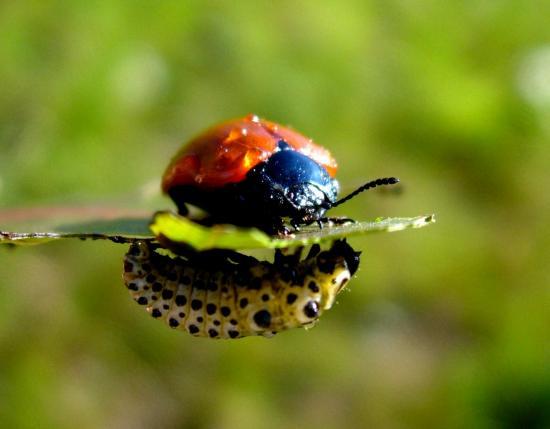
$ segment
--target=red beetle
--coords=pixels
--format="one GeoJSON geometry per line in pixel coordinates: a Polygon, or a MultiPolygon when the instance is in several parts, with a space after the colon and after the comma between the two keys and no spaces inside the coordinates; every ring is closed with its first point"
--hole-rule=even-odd
{"type": "Polygon", "coordinates": [[[367,189],[377,186],[397,183],[398,179],[392,177],[379,179],[369,182],[341,200],[337,200],[339,186],[335,177],[337,164],[330,152],[294,130],[260,118],[254,114],[242,118],[228,121],[211,128],[191,141],[176,154],[163,176],[162,189],[175,201],[181,215],[188,214],[186,204],[192,204],[205,210],[212,216],[212,221],[259,227],[269,233],[289,233],[284,224],[284,218],[289,218],[292,226],[297,229],[299,225],[317,222],[321,225],[327,210],[340,204],[367,189]]]}

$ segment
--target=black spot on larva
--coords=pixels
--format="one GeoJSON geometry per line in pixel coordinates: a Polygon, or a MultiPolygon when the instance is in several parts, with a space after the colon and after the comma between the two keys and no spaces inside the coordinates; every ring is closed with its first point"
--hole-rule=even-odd
{"type": "Polygon", "coordinates": [[[158,318],[162,316],[162,315],[161,311],[157,309],[153,309],[152,313],[151,314],[153,318],[158,318]]]}
{"type": "Polygon", "coordinates": [[[138,286],[134,283],[130,282],[127,286],[129,290],[136,291],[138,290],[138,286]]]}
{"type": "Polygon", "coordinates": [[[156,276],[152,274],[148,274],[146,277],[146,281],[149,283],[152,283],[156,281],[156,276]]]}
{"type": "Polygon", "coordinates": [[[131,272],[133,269],[133,264],[129,261],[125,261],[124,266],[124,271],[127,272],[131,272]]]}
{"type": "Polygon", "coordinates": [[[204,320],[200,315],[198,318],[197,316],[197,321],[198,323],[202,323],[204,320]]]}
{"type": "Polygon", "coordinates": [[[207,289],[210,291],[215,292],[218,290],[218,285],[214,282],[210,282],[208,285],[207,289]]]}
{"type": "Polygon", "coordinates": [[[192,286],[198,290],[206,290],[206,286],[205,282],[201,280],[196,280],[194,284],[194,285],[192,286]]]}
{"type": "Polygon", "coordinates": [[[257,312],[256,312],[253,317],[255,322],[259,327],[266,328],[271,324],[271,314],[266,310],[261,310],[257,312]]]}
{"type": "Polygon", "coordinates": [[[183,319],[185,317],[185,313],[181,312],[178,314],[179,317],[183,319]]]}
{"type": "Polygon", "coordinates": [[[228,317],[230,315],[231,311],[229,307],[225,306],[222,306],[220,310],[222,315],[225,317],[228,317]]]}
{"type": "Polygon", "coordinates": [[[213,323],[215,326],[220,326],[221,324],[222,323],[218,320],[214,320],[213,323]]]}
{"type": "Polygon", "coordinates": [[[210,329],[209,328],[208,333],[211,338],[217,337],[219,332],[214,329],[210,329]]]}
{"type": "Polygon", "coordinates": [[[287,302],[288,304],[292,304],[296,301],[297,297],[297,295],[293,293],[289,293],[287,296],[287,302]]]}
{"type": "Polygon", "coordinates": [[[156,282],[152,284],[152,289],[154,292],[158,292],[161,291],[163,287],[161,283],[157,282],[156,282]]]}
{"type": "Polygon", "coordinates": [[[238,322],[236,319],[231,319],[230,321],[230,325],[231,324],[235,326],[239,323],[238,322]]]}
{"type": "Polygon", "coordinates": [[[317,284],[313,281],[310,281],[308,285],[308,287],[311,291],[315,293],[319,292],[319,288],[317,284]]]}
{"type": "Polygon", "coordinates": [[[167,310],[171,307],[167,304],[164,304],[163,307],[166,311],[167,310]]]}
{"type": "Polygon", "coordinates": [[[248,299],[246,298],[242,298],[239,303],[240,307],[240,308],[244,309],[248,304],[248,299]]]}
{"type": "Polygon", "coordinates": [[[195,334],[199,332],[199,328],[195,325],[191,324],[193,325],[189,325],[188,330],[191,334],[195,334]]]}
{"type": "Polygon", "coordinates": [[[139,303],[137,304],[143,305],[147,305],[148,303],[148,301],[146,297],[139,297],[137,301],[139,303]]]}
{"type": "Polygon", "coordinates": [[[146,272],[152,271],[151,270],[151,265],[146,263],[142,265],[142,269],[146,272]]]}
{"type": "Polygon", "coordinates": [[[228,293],[228,288],[224,286],[224,287],[221,288],[221,292],[224,293],[228,293]]]}
{"type": "Polygon", "coordinates": [[[152,295],[151,298],[153,301],[157,301],[158,299],[159,298],[155,295],[152,295]]]}
{"type": "Polygon", "coordinates": [[[239,336],[239,332],[234,330],[230,330],[229,332],[228,330],[228,333],[230,337],[231,338],[235,338],[239,336]]]}
{"type": "Polygon", "coordinates": [[[186,305],[187,301],[187,298],[183,295],[177,295],[175,299],[175,302],[177,306],[182,306],[186,305]]]}
{"type": "Polygon", "coordinates": [[[173,328],[175,328],[179,326],[179,321],[177,319],[171,318],[169,320],[169,326],[173,328]]]}
{"type": "Polygon", "coordinates": [[[191,282],[191,280],[189,276],[184,275],[181,279],[181,283],[185,285],[189,285],[191,282]]]}
{"type": "Polygon", "coordinates": [[[305,305],[303,310],[305,315],[309,318],[314,318],[318,316],[319,308],[317,302],[313,301],[310,301],[305,305]]]}
{"type": "Polygon", "coordinates": [[[201,309],[203,304],[201,300],[195,299],[194,298],[191,302],[191,308],[196,311],[201,309]]]}
{"type": "Polygon", "coordinates": [[[145,291],[149,290],[149,286],[145,285],[143,288],[144,291],[145,289],[145,291]]]}
{"type": "Polygon", "coordinates": [[[215,304],[209,303],[208,305],[207,303],[206,310],[208,315],[211,315],[215,313],[217,309],[217,306],[215,304]]]}
{"type": "Polygon", "coordinates": [[[269,300],[269,295],[267,294],[263,294],[261,297],[262,301],[266,302],[267,301],[269,300]]]}
{"type": "Polygon", "coordinates": [[[167,279],[171,281],[173,281],[177,280],[177,273],[175,271],[171,271],[167,273],[167,279]]]}
{"type": "Polygon", "coordinates": [[[173,296],[173,291],[169,289],[166,289],[162,291],[162,298],[166,300],[168,300],[172,298],[173,296]]]}

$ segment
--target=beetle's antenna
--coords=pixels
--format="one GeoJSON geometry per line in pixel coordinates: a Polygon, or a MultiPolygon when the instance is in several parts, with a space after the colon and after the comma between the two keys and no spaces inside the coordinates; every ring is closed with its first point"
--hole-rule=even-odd
{"type": "Polygon", "coordinates": [[[357,195],[362,192],[379,186],[388,185],[393,185],[399,182],[399,179],[394,177],[387,178],[379,178],[371,181],[361,186],[351,193],[345,197],[335,202],[331,207],[336,207],[353,198],[357,195]]]}

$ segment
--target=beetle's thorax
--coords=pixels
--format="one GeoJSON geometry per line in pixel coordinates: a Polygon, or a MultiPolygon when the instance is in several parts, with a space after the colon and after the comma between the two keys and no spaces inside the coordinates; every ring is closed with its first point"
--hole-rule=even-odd
{"type": "Polygon", "coordinates": [[[305,222],[311,222],[321,218],[329,207],[336,201],[338,192],[338,182],[330,176],[324,168],[310,158],[298,152],[291,150],[281,150],[249,172],[247,178],[253,188],[251,198],[264,205],[270,213],[280,216],[293,218],[305,222]]]}

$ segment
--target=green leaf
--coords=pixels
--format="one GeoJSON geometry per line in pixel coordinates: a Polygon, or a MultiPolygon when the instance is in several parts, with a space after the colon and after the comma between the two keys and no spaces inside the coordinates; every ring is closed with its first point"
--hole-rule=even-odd
{"type": "Polygon", "coordinates": [[[149,228],[151,215],[126,209],[122,209],[110,207],[36,207],[32,208],[0,210],[0,244],[42,244],[54,240],[71,238],[86,239],[103,239],[118,242],[127,242],[142,238],[154,239],[149,228]]]}
{"type": "Polygon", "coordinates": [[[213,248],[238,249],[280,248],[301,246],[350,236],[384,231],[389,232],[412,228],[419,228],[434,222],[436,218],[432,215],[409,218],[381,218],[371,222],[359,222],[336,225],[327,225],[321,230],[315,225],[304,227],[298,232],[285,237],[272,237],[255,228],[242,228],[231,225],[215,225],[209,228],[169,211],[158,212],[152,217],[146,213],[137,213],[122,209],[90,207],[86,208],[64,207],[43,207],[43,208],[8,210],[0,211],[0,244],[40,244],[55,240],[72,238],[83,239],[101,239],[121,243],[131,242],[140,239],[150,239],[160,238],[177,243],[186,243],[200,251],[213,248]]]}
{"type": "Polygon", "coordinates": [[[185,217],[180,216],[172,212],[157,212],[150,227],[156,237],[163,238],[176,243],[185,243],[199,250],[205,250],[213,248],[237,249],[282,248],[304,246],[323,241],[327,241],[354,235],[368,234],[374,232],[392,232],[412,228],[420,228],[435,222],[435,215],[429,215],[410,218],[380,218],[370,222],[359,222],[347,223],[339,225],[325,226],[322,230],[316,225],[305,227],[298,232],[285,237],[272,237],[255,228],[241,228],[231,225],[217,225],[210,227],[203,226],[185,217]]]}

